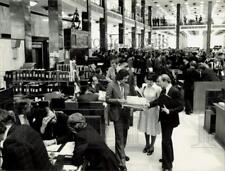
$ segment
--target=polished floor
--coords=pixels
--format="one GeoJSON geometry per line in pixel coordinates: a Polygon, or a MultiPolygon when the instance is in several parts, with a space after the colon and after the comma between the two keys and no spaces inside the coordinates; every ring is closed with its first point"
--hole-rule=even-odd
{"type": "MultiPolygon", "coordinates": [[[[173,165],[173,171],[225,171],[225,151],[217,142],[214,138],[214,134],[208,134],[203,128],[204,115],[197,114],[187,115],[183,113],[180,113],[180,123],[179,127],[175,128],[173,133],[173,137],[174,153],[175,157],[173,165]]],[[[162,171],[161,165],[158,161],[161,156],[161,134],[157,136],[154,153],[150,156],[148,156],[142,152],[145,144],[144,133],[137,131],[137,124],[139,116],[138,111],[134,115],[134,126],[129,129],[128,141],[126,149],[126,154],[130,157],[130,161],[126,164],[129,171],[162,171]]],[[[106,137],[106,141],[109,147],[114,151],[114,133],[113,124],[111,123],[107,128],[106,137]]]]}

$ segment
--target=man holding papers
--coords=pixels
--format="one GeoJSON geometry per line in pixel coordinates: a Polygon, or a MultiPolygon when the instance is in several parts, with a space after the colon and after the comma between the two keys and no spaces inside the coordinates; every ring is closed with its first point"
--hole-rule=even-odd
{"type": "Polygon", "coordinates": [[[159,121],[161,122],[162,138],[162,159],[160,160],[162,163],[162,167],[164,171],[171,171],[172,169],[172,163],[174,159],[172,137],[173,128],[177,127],[179,124],[179,118],[178,113],[182,111],[183,109],[183,101],[182,96],[178,89],[172,86],[170,77],[165,74],[163,74],[159,76],[157,80],[158,84],[162,89],[162,91],[159,97],[155,100],[151,102],[150,103],[150,107],[160,106],[159,121]]]}
{"type": "Polygon", "coordinates": [[[126,97],[130,94],[130,90],[129,85],[125,82],[127,82],[129,77],[129,73],[126,69],[122,69],[117,73],[116,78],[116,80],[108,84],[106,92],[106,101],[109,105],[109,114],[110,120],[114,122],[115,138],[115,152],[118,159],[120,163],[121,170],[125,171],[127,170],[126,166],[126,162],[127,160],[128,162],[129,158],[125,153],[125,148],[127,139],[127,135],[129,127],[130,121],[130,109],[126,107],[122,107],[122,106],[126,101],[126,97]]]}

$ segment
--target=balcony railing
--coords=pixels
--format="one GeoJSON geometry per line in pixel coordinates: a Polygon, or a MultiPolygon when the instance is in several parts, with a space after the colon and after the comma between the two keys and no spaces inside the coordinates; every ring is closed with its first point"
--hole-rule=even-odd
{"type": "Polygon", "coordinates": [[[134,19],[134,13],[131,12],[125,9],[125,11],[124,15],[129,18],[132,19],[134,19]]]}
{"type": "Polygon", "coordinates": [[[92,3],[98,5],[98,6],[102,6],[102,0],[91,0],[92,3]]]}
{"type": "Polygon", "coordinates": [[[123,13],[121,11],[121,7],[115,6],[117,5],[112,5],[112,8],[111,6],[110,10],[119,14],[123,13]]]}
{"type": "Polygon", "coordinates": [[[139,22],[143,23],[143,18],[139,16],[136,16],[136,20],[139,22]]]}

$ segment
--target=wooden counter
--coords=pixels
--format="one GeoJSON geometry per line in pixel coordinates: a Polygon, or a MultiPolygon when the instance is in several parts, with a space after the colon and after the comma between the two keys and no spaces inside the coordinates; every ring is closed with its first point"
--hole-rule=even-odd
{"type": "Polygon", "coordinates": [[[197,114],[204,114],[205,112],[206,96],[206,92],[209,91],[219,91],[223,88],[225,88],[225,81],[208,81],[206,82],[195,82],[194,87],[194,91],[193,112],[197,114]]]}
{"type": "Polygon", "coordinates": [[[216,131],[215,129],[216,134],[215,137],[218,142],[225,148],[225,107],[223,107],[219,105],[216,103],[214,103],[214,104],[216,108],[216,131]]]}

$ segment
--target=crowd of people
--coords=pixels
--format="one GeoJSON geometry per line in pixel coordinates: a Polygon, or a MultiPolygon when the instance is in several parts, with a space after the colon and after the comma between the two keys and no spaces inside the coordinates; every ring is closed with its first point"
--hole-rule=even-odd
{"type": "MultiPolygon", "coordinates": [[[[99,91],[105,91],[106,93],[104,101],[108,104],[107,111],[109,118],[114,124],[115,138],[115,152],[111,151],[102,138],[95,129],[88,125],[83,115],[79,113],[75,113],[69,116],[62,112],[56,112],[50,104],[45,102],[33,103],[29,100],[25,99],[19,100],[15,102],[15,111],[10,111],[0,110],[0,128],[2,152],[3,160],[2,169],[9,170],[57,170],[56,166],[53,166],[49,160],[45,146],[64,143],[70,141],[75,141],[74,155],[72,159],[72,163],[77,166],[81,165],[86,161],[89,163],[85,170],[116,170],[127,171],[126,164],[130,159],[125,150],[129,128],[131,124],[133,110],[129,107],[123,106],[126,101],[127,96],[140,96],[146,99],[147,103],[145,104],[140,112],[138,127],[145,137],[146,143],[142,151],[148,155],[153,155],[154,151],[154,146],[157,135],[162,134],[162,157],[160,160],[164,171],[172,170],[174,158],[172,137],[173,129],[179,125],[179,113],[184,109],[186,114],[190,115],[193,111],[193,100],[194,82],[199,81],[216,81],[223,80],[224,60],[223,54],[210,54],[206,55],[205,51],[192,52],[170,49],[162,51],[154,50],[149,51],[129,49],[122,49],[119,51],[95,52],[96,56],[103,61],[104,65],[99,69],[93,70],[86,86],[80,89],[76,96],[78,102],[90,102],[99,100],[99,91]],[[108,84],[104,85],[98,81],[104,77],[108,84]]],[[[81,86],[79,78],[76,85],[81,86]]]]}
{"type": "Polygon", "coordinates": [[[164,16],[160,18],[156,17],[152,19],[152,22],[153,26],[166,26],[168,24],[167,21],[164,16]]]}
{"type": "Polygon", "coordinates": [[[186,25],[196,25],[203,24],[203,23],[202,19],[203,21],[201,14],[200,16],[196,15],[195,18],[187,19],[187,18],[185,15],[183,18],[183,24],[186,25]]]}

